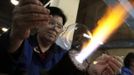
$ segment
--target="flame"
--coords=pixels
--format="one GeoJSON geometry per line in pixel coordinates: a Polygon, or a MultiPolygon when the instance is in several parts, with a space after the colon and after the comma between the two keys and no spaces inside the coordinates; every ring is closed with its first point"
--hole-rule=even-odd
{"type": "Polygon", "coordinates": [[[105,42],[105,41],[116,29],[120,27],[126,18],[127,12],[126,11],[122,6],[118,5],[116,7],[112,9],[113,8],[109,8],[109,9],[106,14],[105,16],[104,14],[104,17],[98,21],[98,26],[97,27],[93,32],[93,38],[96,39],[100,40],[101,41],[105,42]]]}
{"type": "Polygon", "coordinates": [[[97,26],[93,31],[92,39],[87,43],[89,44],[84,45],[83,48],[80,53],[75,56],[77,57],[75,57],[77,61],[81,63],[90,55],[100,46],[100,42],[105,42],[112,33],[120,27],[126,18],[127,16],[127,11],[119,4],[118,4],[113,7],[114,8],[109,7],[105,15],[98,21],[98,25],[97,26]]]}

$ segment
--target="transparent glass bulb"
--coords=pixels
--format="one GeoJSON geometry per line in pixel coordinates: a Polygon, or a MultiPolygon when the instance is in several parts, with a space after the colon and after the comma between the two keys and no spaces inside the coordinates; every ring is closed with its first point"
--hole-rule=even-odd
{"type": "Polygon", "coordinates": [[[73,47],[76,46],[74,47],[79,47],[82,43],[83,41],[84,43],[84,39],[85,40],[89,39],[87,40],[91,39],[91,35],[90,31],[89,31],[87,26],[83,24],[75,23],[74,24],[68,25],[60,35],[57,40],[56,43],[63,48],[67,50],[68,50],[73,47]]]}

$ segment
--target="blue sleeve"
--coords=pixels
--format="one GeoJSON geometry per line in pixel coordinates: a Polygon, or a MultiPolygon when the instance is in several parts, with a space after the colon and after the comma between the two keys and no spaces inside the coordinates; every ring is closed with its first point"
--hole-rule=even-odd
{"type": "Polygon", "coordinates": [[[129,68],[123,67],[121,70],[121,75],[133,75],[131,70],[129,68]]]}
{"type": "Polygon", "coordinates": [[[53,51],[52,51],[50,56],[46,62],[45,60],[46,64],[43,65],[45,65],[45,69],[48,71],[56,65],[63,57],[67,51],[68,50],[65,50],[60,47],[56,45],[53,49],[55,50],[53,51]]]}
{"type": "Polygon", "coordinates": [[[70,58],[69,53],[68,51],[65,55],[64,53],[64,57],[60,60],[62,61],[58,61],[60,62],[58,63],[49,71],[48,70],[49,75],[88,75],[88,73],[87,72],[83,70],[79,70],[74,64],[70,58]]]}
{"type": "Polygon", "coordinates": [[[55,62],[55,64],[59,62],[63,57],[67,51],[68,50],[65,50],[61,48],[60,48],[55,52],[54,56],[55,62]]]}
{"type": "Polygon", "coordinates": [[[125,72],[123,73],[120,74],[122,75],[132,75],[132,74],[125,72]]]}

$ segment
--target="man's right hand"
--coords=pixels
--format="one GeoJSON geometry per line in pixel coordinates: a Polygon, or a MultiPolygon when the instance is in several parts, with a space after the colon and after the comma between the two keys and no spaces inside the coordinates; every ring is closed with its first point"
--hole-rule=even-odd
{"type": "Polygon", "coordinates": [[[38,0],[18,0],[20,1],[19,4],[20,5],[18,5],[14,8],[13,13],[12,25],[10,35],[10,42],[9,51],[8,49],[9,53],[13,53],[16,52],[21,45],[24,39],[28,38],[30,34],[30,30],[33,28],[41,27],[43,25],[47,26],[45,27],[47,28],[49,21],[51,17],[49,14],[50,13],[49,10],[44,7],[42,3],[38,0]]]}
{"type": "Polygon", "coordinates": [[[13,25],[11,31],[11,36],[14,36],[19,38],[22,39],[28,38],[30,34],[30,30],[33,28],[36,28],[43,25],[46,25],[46,29],[47,28],[48,23],[51,17],[49,14],[49,10],[44,7],[42,3],[38,0],[20,0],[20,2],[18,6],[16,6],[13,12],[13,19],[12,23],[13,25]]]}
{"type": "Polygon", "coordinates": [[[103,55],[99,57],[94,61],[98,62],[95,64],[91,64],[89,68],[89,73],[92,75],[115,75],[119,73],[120,69],[122,66],[122,62],[119,60],[117,60],[119,59],[110,55],[103,54],[103,55]]]}

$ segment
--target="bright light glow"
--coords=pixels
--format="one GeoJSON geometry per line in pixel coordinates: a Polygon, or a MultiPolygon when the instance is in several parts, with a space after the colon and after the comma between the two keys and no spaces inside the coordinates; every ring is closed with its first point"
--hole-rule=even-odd
{"type": "Polygon", "coordinates": [[[19,3],[19,1],[15,0],[10,0],[10,2],[14,5],[18,5],[19,3]]]}
{"type": "Polygon", "coordinates": [[[3,33],[4,32],[7,32],[9,30],[6,28],[2,28],[3,33]]]}
{"type": "Polygon", "coordinates": [[[93,63],[94,65],[98,63],[97,61],[93,61],[93,63]]]}
{"type": "Polygon", "coordinates": [[[101,42],[100,41],[100,45],[103,45],[105,43],[101,42]]]}
{"type": "Polygon", "coordinates": [[[78,62],[83,63],[83,61],[95,51],[100,46],[100,42],[103,42],[104,43],[112,33],[120,27],[126,18],[127,16],[127,11],[119,4],[116,5],[112,8],[109,7],[106,13],[98,22],[98,24],[96,28],[95,28],[93,32],[92,39],[88,42],[89,43],[85,45],[87,46],[83,46],[83,48],[79,54],[75,57],[78,62]]]}
{"type": "Polygon", "coordinates": [[[84,32],[83,37],[85,37],[89,39],[91,39],[91,35],[89,35],[85,33],[84,32]]]}

